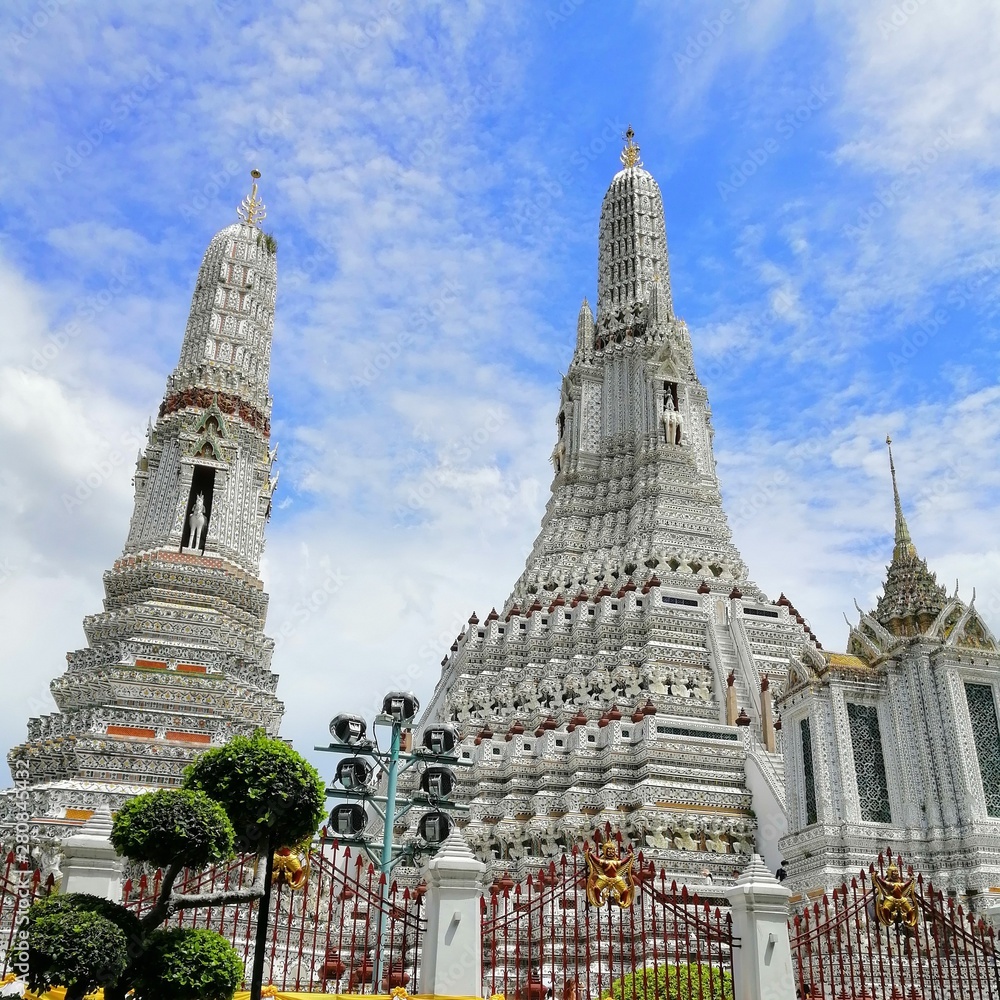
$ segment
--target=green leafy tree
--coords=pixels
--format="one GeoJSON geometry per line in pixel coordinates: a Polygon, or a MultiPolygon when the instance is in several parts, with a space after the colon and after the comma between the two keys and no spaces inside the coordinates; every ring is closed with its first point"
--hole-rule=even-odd
{"type": "Polygon", "coordinates": [[[732,976],[728,972],[702,964],[668,964],[637,970],[614,981],[609,992],[603,995],[606,1000],[682,1000],[733,1000],[734,996],[732,976]]]}
{"type": "Polygon", "coordinates": [[[244,975],[243,963],[231,944],[215,932],[205,929],[176,928],[158,930],[150,934],[145,952],[134,977],[134,994],[137,1000],[230,1000],[244,975]]]}
{"type": "Polygon", "coordinates": [[[42,992],[54,984],[64,985],[67,989],[66,1000],[80,1000],[98,987],[111,987],[119,981],[128,965],[128,942],[124,933],[116,924],[94,911],[66,909],[35,918],[31,924],[29,951],[29,985],[33,991],[42,992]]]}
{"type": "Polygon", "coordinates": [[[120,1000],[128,990],[122,983],[125,971],[142,952],[143,933],[138,918],[119,904],[90,894],[71,893],[45,897],[35,902],[29,911],[29,985],[34,992],[42,992],[54,984],[67,986],[69,1000],[73,1000],[74,989],[83,989],[82,995],[98,985],[104,986],[107,1000],[120,1000]],[[118,970],[119,939],[100,923],[96,934],[79,933],[77,928],[92,926],[94,916],[118,930],[124,943],[124,964],[118,970]],[[101,947],[90,949],[91,941],[98,941],[101,947]],[[91,976],[82,974],[90,962],[91,976]],[[109,978],[109,972],[116,969],[118,974],[109,978]]]}
{"type": "MultiPolygon", "coordinates": [[[[128,859],[164,868],[157,899],[141,920],[117,904],[82,894],[52,897],[35,904],[29,912],[29,963],[38,986],[61,985],[68,987],[67,1000],[74,1000],[96,985],[104,985],[107,1000],[122,1000],[131,988],[140,998],[228,1000],[244,974],[241,961],[231,945],[213,931],[157,931],[179,909],[260,900],[259,913],[267,913],[274,850],[301,842],[316,831],[324,815],[325,789],[317,771],[286,744],[259,731],[251,737],[238,737],[198,758],[185,775],[185,788],[141,794],[126,804],[115,817],[111,839],[117,851],[128,859]],[[234,848],[258,854],[257,876],[252,886],[195,894],[175,893],[174,884],[184,868],[200,869],[232,856],[234,848]],[[94,934],[76,933],[72,928],[93,927],[94,934]],[[101,948],[91,949],[90,940],[101,942],[101,948]]],[[[266,941],[258,940],[258,959],[262,959],[266,941]]],[[[266,920],[258,920],[258,939],[266,928],[266,920]]]]}
{"type": "Polygon", "coordinates": [[[117,852],[131,860],[165,868],[176,864],[199,869],[232,856],[234,841],[233,829],[223,807],[203,792],[183,790],[162,790],[138,796],[122,806],[115,817],[111,841],[117,852]]]}
{"type": "MultiPolygon", "coordinates": [[[[189,788],[203,791],[223,805],[234,828],[237,844],[242,850],[256,852],[265,862],[257,867],[263,878],[263,889],[258,909],[259,914],[268,915],[274,850],[295,844],[314,833],[325,813],[325,786],[317,771],[302,757],[281,741],[269,738],[259,729],[252,737],[236,737],[224,746],[205,752],[187,769],[185,785],[189,788]]],[[[251,983],[251,1000],[260,1000],[267,927],[266,918],[257,920],[254,960],[251,983]]]]}
{"type": "Polygon", "coordinates": [[[259,729],[252,737],[234,737],[224,746],[205,752],[187,769],[185,783],[186,788],[203,791],[223,806],[234,828],[237,846],[243,851],[259,853],[294,844],[314,834],[325,814],[325,786],[316,769],[284,742],[269,738],[259,729]]]}

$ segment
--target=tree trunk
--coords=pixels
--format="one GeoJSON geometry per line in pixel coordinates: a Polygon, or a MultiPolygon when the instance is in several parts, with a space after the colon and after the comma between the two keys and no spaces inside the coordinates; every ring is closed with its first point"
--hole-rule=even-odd
{"type": "Polygon", "coordinates": [[[250,1000],[261,1000],[264,960],[267,938],[273,869],[274,850],[269,843],[266,848],[266,864],[263,895],[259,898],[258,907],[254,959],[250,992],[250,1000]]]}

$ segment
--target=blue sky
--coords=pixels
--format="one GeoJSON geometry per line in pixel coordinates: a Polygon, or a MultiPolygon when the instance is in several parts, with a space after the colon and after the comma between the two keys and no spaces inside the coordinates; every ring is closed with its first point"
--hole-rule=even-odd
{"type": "Polygon", "coordinates": [[[753,577],[773,598],[784,590],[829,648],[844,648],[844,613],[874,603],[891,549],[892,507],[883,437],[893,434],[905,507],[918,548],[950,588],[957,576],[994,627],[1000,626],[998,315],[1000,276],[997,194],[1000,8],[988,3],[725,0],[706,4],[561,2],[140,4],[14,0],[1,11],[0,202],[0,626],[5,637],[3,745],[22,739],[26,716],[51,709],[47,685],[82,641],[81,618],[101,607],[101,574],[119,554],[128,527],[135,448],[178,354],[197,267],[210,236],[231,220],[256,166],[279,250],[279,291],[271,378],[281,481],[263,565],[288,735],[303,749],[325,740],[328,718],[343,708],[369,712],[388,687],[410,686],[426,701],[439,673],[439,661],[469,614],[503,603],[535,536],[548,491],[559,378],[570,358],[580,298],[595,299],[597,216],[628,123],[635,127],[644,162],[663,187],[675,306],[691,328],[696,364],[712,400],[720,476],[735,536],[753,577]],[[100,482],[80,504],[65,501],[88,476],[100,482]]]}

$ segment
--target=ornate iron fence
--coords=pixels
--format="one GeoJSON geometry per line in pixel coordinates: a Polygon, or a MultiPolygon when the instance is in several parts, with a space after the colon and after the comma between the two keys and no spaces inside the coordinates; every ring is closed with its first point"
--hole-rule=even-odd
{"type": "Polygon", "coordinates": [[[483,946],[483,982],[485,994],[502,994],[509,1000],[544,1000],[558,993],[565,1000],[610,997],[614,1000],[668,1000],[678,995],[703,1000],[727,1000],[732,997],[732,949],[734,944],[730,914],[715,900],[702,899],[658,870],[608,829],[516,884],[509,874],[496,879],[481,903],[483,946]]]}
{"type": "MultiPolygon", "coordinates": [[[[422,906],[425,886],[401,887],[394,881],[389,882],[361,855],[324,839],[320,846],[298,856],[288,855],[276,867],[268,926],[268,941],[264,980],[282,990],[306,992],[384,993],[399,985],[413,992],[417,989],[419,948],[425,924],[422,906]],[[376,956],[382,951],[385,972],[381,983],[375,983],[376,956]]],[[[206,927],[217,931],[230,941],[242,957],[248,973],[253,963],[257,902],[180,910],[167,926],[206,927]]],[[[196,873],[186,872],[175,883],[176,892],[201,893],[253,884],[256,858],[247,856],[196,873]]],[[[140,916],[152,906],[158,894],[163,874],[159,872],[124,883],[123,903],[140,916]]]]}
{"type": "Polygon", "coordinates": [[[790,921],[789,927],[796,978],[803,995],[828,1000],[1000,1000],[1000,968],[993,929],[932,886],[887,850],[869,869],[807,907],[790,921]]]}

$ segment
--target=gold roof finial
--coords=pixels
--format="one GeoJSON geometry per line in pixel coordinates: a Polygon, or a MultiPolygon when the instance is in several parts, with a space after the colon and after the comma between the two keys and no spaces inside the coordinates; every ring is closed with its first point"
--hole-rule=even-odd
{"type": "Polygon", "coordinates": [[[250,194],[244,198],[237,209],[237,213],[240,220],[249,225],[258,227],[266,216],[266,209],[264,203],[258,196],[257,180],[262,176],[259,170],[253,168],[251,175],[253,182],[250,194]]]}
{"type": "Polygon", "coordinates": [[[625,146],[620,155],[620,161],[627,170],[634,167],[641,167],[642,163],[639,157],[640,151],[640,147],[634,141],[635,134],[630,124],[623,136],[625,142],[625,146]]]}

